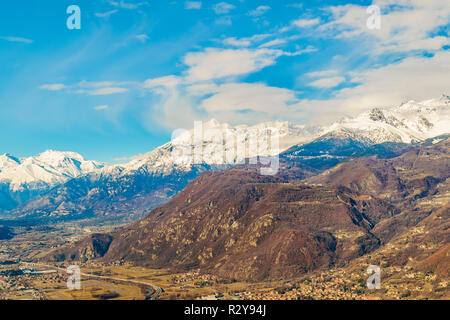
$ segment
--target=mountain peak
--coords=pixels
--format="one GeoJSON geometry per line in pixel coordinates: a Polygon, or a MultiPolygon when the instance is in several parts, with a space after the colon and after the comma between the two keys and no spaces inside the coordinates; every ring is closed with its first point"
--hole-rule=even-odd
{"type": "Polygon", "coordinates": [[[28,158],[23,158],[19,160],[13,156],[7,155],[0,156],[0,183],[7,182],[12,190],[20,190],[26,188],[50,188],[55,185],[60,184],[70,179],[84,174],[93,172],[103,167],[103,164],[93,161],[86,161],[79,153],[64,151],[47,150],[39,154],[28,158]]]}
{"type": "Polygon", "coordinates": [[[41,153],[33,158],[38,159],[45,162],[64,161],[66,159],[73,159],[81,162],[85,160],[83,156],[75,152],[65,151],[57,151],[49,149],[41,153]]]}
{"type": "Polygon", "coordinates": [[[0,155],[0,172],[3,168],[7,167],[20,165],[20,160],[12,155],[7,153],[0,155]]]}
{"type": "Polygon", "coordinates": [[[385,116],[382,110],[378,108],[374,108],[370,111],[369,116],[369,118],[373,121],[381,121],[385,122],[386,120],[385,116]]]}

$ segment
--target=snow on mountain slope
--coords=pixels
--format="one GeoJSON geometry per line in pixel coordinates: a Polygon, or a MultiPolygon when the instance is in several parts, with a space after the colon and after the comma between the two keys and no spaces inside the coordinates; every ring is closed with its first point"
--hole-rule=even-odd
{"type": "MultiPolygon", "coordinates": [[[[450,97],[443,94],[441,98],[428,100],[420,102],[410,101],[393,108],[374,108],[354,118],[346,118],[327,127],[313,126],[307,126],[279,121],[266,122],[253,126],[242,125],[233,127],[225,123],[220,123],[214,119],[203,124],[203,131],[210,129],[217,129],[223,133],[228,130],[237,135],[237,140],[254,141],[262,138],[265,133],[264,129],[273,128],[278,130],[280,138],[278,154],[295,145],[301,146],[317,139],[330,138],[336,138],[341,139],[350,138],[368,145],[386,142],[400,142],[407,143],[423,141],[429,138],[445,134],[450,132],[450,97]],[[255,139],[255,135],[260,135],[255,139]]],[[[150,173],[170,174],[174,171],[189,171],[193,164],[177,164],[172,157],[174,142],[172,141],[121,166],[122,175],[138,170],[144,170],[150,173]]],[[[212,139],[203,139],[203,149],[215,150],[224,146],[221,141],[217,142],[212,139]]],[[[193,163],[199,165],[204,164],[215,165],[214,158],[209,156],[203,151],[202,161],[193,163]]],[[[244,156],[249,157],[255,157],[258,153],[255,149],[249,148],[244,156]]],[[[192,136],[194,130],[186,132],[188,144],[193,145],[192,136]]],[[[232,165],[239,161],[239,156],[234,156],[232,165]]],[[[230,150],[225,145],[225,153],[230,150]]],[[[108,166],[105,170],[112,170],[108,166]]]]}
{"type": "Polygon", "coordinates": [[[72,152],[62,152],[49,150],[32,157],[19,159],[7,154],[0,156],[0,183],[7,183],[12,191],[18,191],[26,189],[31,189],[48,188],[62,183],[70,179],[93,171],[101,168],[106,165],[95,161],[87,161],[79,154],[72,152]]]}
{"type": "Polygon", "coordinates": [[[0,171],[10,169],[16,167],[20,165],[20,160],[9,154],[3,154],[5,155],[0,155],[0,171]]]}
{"type": "Polygon", "coordinates": [[[425,100],[421,102],[411,101],[406,102],[397,107],[384,109],[376,108],[362,114],[355,118],[346,118],[333,124],[324,130],[323,134],[328,136],[352,138],[364,142],[372,143],[395,142],[411,143],[420,141],[450,132],[450,97],[445,95],[438,99],[425,100]]]}
{"type": "MultiPolygon", "coordinates": [[[[319,128],[295,124],[287,122],[276,121],[263,123],[253,126],[241,125],[233,127],[225,123],[219,123],[217,120],[213,119],[202,124],[203,139],[201,156],[201,160],[196,163],[194,155],[190,161],[179,161],[173,153],[175,147],[180,139],[189,146],[193,150],[195,142],[194,141],[195,129],[185,132],[173,141],[167,143],[146,154],[137,157],[128,163],[118,166],[122,167],[121,174],[125,175],[138,170],[144,170],[149,173],[160,174],[169,174],[176,170],[183,171],[190,171],[193,165],[199,165],[216,166],[217,168],[229,166],[234,164],[241,160],[240,154],[231,149],[235,148],[237,143],[246,143],[247,151],[244,157],[254,157],[259,155],[259,150],[248,148],[249,141],[262,141],[267,134],[266,129],[276,129],[280,135],[279,148],[270,153],[275,155],[295,144],[309,141],[318,135],[319,128]],[[220,150],[224,150],[224,155],[230,154],[232,158],[222,161],[218,161],[214,156],[214,150],[220,150]],[[216,130],[224,140],[217,141],[211,138],[206,137],[207,130],[216,130]],[[236,144],[226,145],[226,132],[233,134],[236,138],[236,144]]],[[[105,173],[114,169],[107,167],[100,171],[105,173]]]]}

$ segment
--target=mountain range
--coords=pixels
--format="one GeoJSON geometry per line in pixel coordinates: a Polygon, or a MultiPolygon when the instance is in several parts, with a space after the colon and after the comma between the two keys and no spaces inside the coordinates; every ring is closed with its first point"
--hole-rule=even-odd
{"type": "MultiPolygon", "coordinates": [[[[174,142],[172,141],[146,154],[136,157],[128,163],[115,165],[85,160],[81,155],[71,152],[48,151],[33,157],[20,159],[8,154],[0,156],[0,213],[9,217],[46,217],[52,219],[71,219],[90,218],[135,220],[172,198],[203,172],[227,170],[242,160],[236,156],[228,163],[218,164],[208,157],[193,163],[177,163],[173,156],[174,142]]],[[[276,128],[280,134],[279,152],[280,156],[280,170],[277,177],[304,179],[321,173],[348,159],[376,154],[385,157],[395,157],[413,148],[415,144],[431,139],[437,141],[450,132],[450,98],[443,94],[442,97],[419,102],[409,101],[392,108],[374,108],[353,118],[345,118],[328,126],[307,126],[277,121],[264,123],[254,126],[232,126],[211,120],[203,124],[203,129],[230,130],[238,135],[244,132],[262,132],[267,128],[276,128]]],[[[207,138],[203,143],[203,149],[223,147],[222,142],[207,138]]],[[[258,150],[246,153],[246,158],[259,157],[258,150]]],[[[243,139],[248,144],[251,138],[246,135],[243,139]]]]}
{"type": "Polygon", "coordinates": [[[171,200],[155,209],[142,219],[108,234],[93,234],[83,240],[56,250],[43,259],[57,262],[98,260],[108,263],[131,263],[152,268],[169,268],[175,271],[199,269],[203,272],[218,275],[223,279],[253,281],[295,278],[320,269],[343,268],[363,257],[371,263],[375,261],[384,268],[391,267],[410,270],[417,268],[423,272],[437,272],[448,275],[448,258],[450,199],[450,138],[415,145],[398,156],[388,158],[371,155],[351,159],[307,179],[291,179],[288,173],[285,177],[261,175],[251,168],[237,167],[224,171],[203,173],[171,200]]]}

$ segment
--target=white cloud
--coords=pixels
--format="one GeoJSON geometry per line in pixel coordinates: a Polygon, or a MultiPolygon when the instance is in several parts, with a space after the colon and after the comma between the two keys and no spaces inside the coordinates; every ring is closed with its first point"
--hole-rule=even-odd
{"type": "Polygon", "coordinates": [[[143,85],[144,88],[150,88],[150,89],[159,87],[166,88],[171,89],[169,88],[174,88],[180,84],[181,83],[181,79],[180,78],[176,76],[170,75],[171,76],[167,76],[156,78],[146,80],[143,85]]]}
{"type": "Polygon", "coordinates": [[[198,1],[186,1],[185,4],[185,8],[189,10],[192,9],[201,9],[202,5],[202,2],[198,1]]]}
{"type": "Polygon", "coordinates": [[[149,39],[148,35],[144,34],[138,34],[140,35],[136,35],[135,38],[140,41],[144,43],[145,42],[149,39]]]}
{"type": "Polygon", "coordinates": [[[284,39],[275,39],[258,46],[261,48],[276,46],[283,44],[284,44],[288,41],[284,39]]]}
{"type": "MultiPolygon", "coordinates": [[[[334,121],[343,116],[352,116],[375,106],[393,106],[412,99],[421,100],[437,97],[444,93],[449,94],[448,77],[450,70],[450,51],[436,53],[432,58],[422,57],[411,57],[391,65],[352,74],[355,78],[359,78],[362,83],[353,87],[340,89],[336,92],[335,97],[327,100],[319,100],[297,99],[294,91],[287,89],[270,87],[264,84],[236,83],[225,84],[217,86],[205,87],[203,91],[198,88],[201,93],[213,95],[200,102],[200,107],[207,111],[209,115],[213,114],[217,120],[235,122],[237,118],[242,123],[253,123],[275,118],[293,121],[305,121],[319,123],[334,121]]],[[[332,69],[306,74],[312,77],[319,77],[335,75],[338,71],[332,69]]],[[[339,81],[345,81],[344,77],[336,77],[335,84],[339,81]]],[[[325,78],[330,84],[333,77],[325,78]]]]}
{"type": "Polygon", "coordinates": [[[410,57],[400,62],[372,70],[368,70],[358,75],[364,81],[360,86],[353,88],[346,88],[341,91],[340,96],[353,99],[355,104],[359,100],[363,99],[367,101],[371,100],[373,104],[379,104],[383,105],[394,104],[407,99],[425,99],[431,97],[437,97],[441,94],[449,91],[450,57],[450,51],[437,53],[434,57],[429,58],[423,57],[410,57]]]}
{"type": "Polygon", "coordinates": [[[210,113],[215,113],[234,111],[246,111],[263,112],[269,114],[276,114],[287,109],[289,103],[297,101],[294,92],[287,89],[275,87],[271,87],[261,83],[231,83],[220,85],[216,90],[218,92],[211,97],[206,99],[201,103],[201,107],[210,113]]]}
{"type": "Polygon", "coordinates": [[[287,26],[283,27],[279,29],[279,32],[282,33],[292,30],[294,28],[309,28],[317,25],[321,23],[321,21],[319,18],[309,19],[305,19],[301,18],[290,22],[291,23],[287,26]]]}
{"type": "Polygon", "coordinates": [[[232,25],[232,20],[231,18],[227,16],[222,16],[224,17],[220,17],[215,20],[215,24],[219,25],[223,25],[230,26],[232,25]]]}
{"type": "Polygon", "coordinates": [[[325,70],[312,72],[305,74],[306,76],[314,78],[315,77],[329,77],[337,74],[339,72],[336,70],[332,69],[330,70],[325,70]]]}
{"type": "Polygon", "coordinates": [[[103,13],[95,13],[96,16],[102,18],[108,18],[115,13],[119,11],[117,9],[113,9],[115,10],[111,10],[103,13]]]}
{"type": "Polygon", "coordinates": [[[51,91],[57,91],[68,88],[74,89],[79,88],[83,88],[72,92],[79,94],[98,95],[106,95],[127,92],[128,88],[118,87],[119,86],[131,83],[129,82],[105,81],[93,82],[84,80],[76,84],[68,86],[60,83],[48,84],[42,85],[38,88],[51,91]]]}
{"type": "Polygon", "coordinates": [[[129,3],[122,0],[118,1],[114,1],[110,0],[109,3],[110,5],[121,8],[127,9],[131,9],[131,10],[139,8],[140,6],[147,5],[148,3],[147,1],[135,3],[129,3]]]}
{"type": "Polygon", "coordinates": [[[293,52],[284,52],[284,55],[289,56],[297,56],[302,54],[314,52],[318,51],[318,49],[313,46],[309,45],[306,48],[302,49],[298,49],[297,51],[293,52]]]}
{"type": "Polygon", "coordinates": [[[253,43],[248,38],[244,38],[238,39],[234,37],[229,37],[231,38],[227,38],[222,42],[226,45],[228,45],[238,47],[248,47],[253,43]]]}
{"type": "Polygon", "coordinates": [[[309,86],[320,88],[330,88],[335,87],[342,83],[346,81],[347,80],[343,77],[332,77],[328,78],[323,78],[318,80],[312,81],[314,82],[309,83],[309,86]]]}
{"type": "Polygon", "coordinates": [[[363,37],[370,40],[373,47],[369,53],[380,54],[386,52],[406,52],[414,50],[421,50],[436,51],[440,49],[444,46],[450,44],[450,38],[431,34],[440,27],[447,26],[450,22],[450,7],[446,1],[434,0],[379,0],[372,3],[380,7],[382,14],[380,17],[380,29],[369,29],[367,26],[367,20],[370,15],[366,12],[367,6],[349,5],[335,6],[328,8],[333,17],[333,21],[323,25],[319,29],[330,32],[335,36],[339,38],[346,38],[363,37]]]}
{"type": "Polygon", "coordinates": [[[193,96],[198,96],[202,97],[209,94],[216,93],[219,91],[219,86],[214,83],[202,83],[200,84],[194,84],[187,87],[186,89],[189,94],[193,96]]]}
{"type": "Polygon", "coordinates": [[[238,39],[234,37],[227,38],[222,42],[226,45],[229,45],[237,47],[248,47],[255,43],[263,40],[272,35],[270,34],[259,34],[248,37],[238,39]]]}
{"type": "Polygon", "coordinates": [[[303,9],[303,3],[291,3],[293,4],[288,4],[285,6],[290,7],[301,9],[302,7],[303,9]]]}
{"type": "Polygon", "coordinates": [[[292,22],[293,25],[300,28],[310,27],[316,25],[320,23],[320,19],[318,18],[314,18],[316,19],[299,19],[292,22]]]}
{"type": "Polygon", "coordinates": [[[0,36],[0,39],[11,42],[14,42],[29,43],[27,44],[32,43],[35,41],[33,40],[21,37],[5,36],[0,36]]]}
{"type": "Polygon", "coordinates": [[[45,84],[38,87],[41,89],[52,91],[58,91],[64,89],[66,86],[63,84],[45,84]]]}
{"type": "Polygon", "coordinates": [[[99,106],[95,106],[94,109],[97,110],[105,110],[109,108],[109,106],[107,105],[97,105],[99,106]]]}
{"type": "Polygon", "coordinates": [[[182,89],[176,86],[177,87],[156,87],[151,89],[160,95],[158,102],[153,104],[148,110],[146,117],[153,120],[151,121],[145,121],[143,124],[149,126],[149,128],[154,130],[153,123],[156,122],[164,127],[173,128],[191,127],[193,123],[196,120],[202,119],[202,115],[198,111],[198,102],[189,94],[184,93],[182,89]]]}
{"type": "Polygon", "coordinates": [[[394,106],[404,101],[413,100],[419,101],[439,96],[449,92],[448,77],[450,73],[450,52],[438,52],[434,57],[410,57],[393,64],[355,74],[362,83],[356,87],[344,88],[336,92],[335,98],[327,100],[302,100],[292,108],[307,115],[312,121],[328,121],[333,120],[344,115],[351,116],[374,106],[394,106]]]}
{"type": "Polygon", "coordinates": [[[229,12],[234,9],[235,9],[235,6],[231,4],[225,2],[221,2],[213,6],[213,9],[216,14],[225,14],[229,12]]]}
{"type": "Polygon", "coordinates": [[[86,81],[84,80],[80,82],[75,86],[86,88],[91,88],[106,87],[119,86],[124,85],[129,83],[127,82],[107,81],[86,81]]]}
{"type": "Polygon", "coordinates": [[[246,74],[257,71],[274,64],[276,59],[284,53],[280,50],[262,49],[253,50],[245,49],[225,49],[209,48],[201,52],[188,53],[184,59],[184,63],[190,68],[187,72],[187,79],[190,81],[202,81],[246,74]]]}
{"type": "Polygon", "coordinates": [[[128,91],[129,90],[125,88],[115,87],[105,87],[107,88],[102,88],[86,92],[90,95],[108,95],[112,94],[123,93],[128,91]]]}
{"type": "Polygon", "coordinates": [[[248,15],[253,16],[260,16],[264,14],[266,12],[271,9],[271,7],[266,5],[263,5],[259,6],[254,10],[249,11],[248,15]]]}

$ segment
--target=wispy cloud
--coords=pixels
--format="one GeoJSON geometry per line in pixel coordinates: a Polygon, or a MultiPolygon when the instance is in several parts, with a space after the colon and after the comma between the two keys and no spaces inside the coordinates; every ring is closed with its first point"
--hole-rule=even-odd
{"type": "Polygon", "coordinates": [[[271,34],[258,34],[250,37],[242,38],[231,37],[223,40],[223,44],[232,46],[237,47],[248,47],[255,43],[262,41],[267,38],[271,36],[271,34]]]}
{"type": "Polygon", "coordinates": [[[448,91],[448,74],[450,74],[450,51],[441,51],[432,57],[414,56],[393,64],[354,73],[354,77],[361,83],[352,87],[345,87],[336,91],[333,98],[326,100],[310,100],[306,99],[293,106],[292,110],[302,110],[312,121],[328,121],[344,115],[350,116],[373,106],[387,106],[398,105],[399,102],[413,99],[418,101],[439,96],[448,91]]]}
{"type": "Polygon", "coordinates": [[[254,16],[255,17],[260,16],[267,12],[267,11],[271,9],[271,7],[266,5],[263,5],[259,6],[255,9],[248,12],[249,17],[250,16],[254,16]]]}
{"type": "Polygon", "coordinates": [[[303,8],[303,3],[292,3],[290,4],[286,4],[286,7],[291,7],[301,9],[303,8]]]}
{"type": "Polygon", "coordinates": [[[339,72],[336,70],[333,69],[329,70],[324,70],[312,72],[310,72],[306,74],[305,75],[312,78],[321,77],[328,77],[336,75],[339,72]]]}
{"type": "Polygon", "coordinates": [[[223,25],[230,26],[232,25],[232,21],[231,17],[227,16],[221,16],[215,20],[215,24],[219,25],[223,25]]]}
{"type": "Polygon", "coordinates": [[[316,80],[310,83],[309,82],[309,86],[320,88],[332,88],[337,86],[342,83],[346,81],[345,77],[332,77],[328,78],[324,78],[316,80]]]}
{"type": "Polygon", "coordinates": [[[40,86],[39,88],[42,89],[52,91],[58,91],[64,89],[66,86],[63,84],[59,84],[59,83],[57,84],[45,84],[40,86]]]}
{"type": "Polygon", "coordinates": [[[95,13],[96,16],[102,18],[108,18],[115,13],[119,12],[118,11],[117,9],[113,9],[115,10],[111,10],[103,13],[95,13]]]}
{"type": "Polygon", "coordinates": [[[315,47],[311,45],[309,45],[305,48],[301,49],[300,48],[296,46],[297,50],[294,52],[284,52],[284,55],[289,56],[296,56],[308,53],[310,53],[318,51],[319,50],[315,47]]]}
{"type": "Polygon", "coordinates": [[[201,81],[251,73],[273,64],[278,57],[284,53],[278,50],[264,49],[251,50],[247,49],[228,49],[208,48],[201,52],[196,52],[188,53],[184,59],[184,63],[190,68],[187,72],[187,78],[191,81],[201,81]],[[225,64],[228,67],[224,68],[225,64]]]}
{"type": "Polygon", "coordinates": [[[225,14],[229,12],[234,9],[235,9],[235,6],[231,4],[225,2],[221,2],[213,6],[213,9],[216,14],[225,14]]]}
{"type": "Polygon", "coordinates": [[[39,88],[44,90],[53,91],[58,91],[64,89],[72,89],[71,91],[67,91],[68,93],[72,93],[92,95],[107,95],[127,92],[130,90],[121,86],[132,84],[136,84],[135,82],[103,81],[86,81],[84,80],[80,82],[72,85],[66,85],[61,83],[45,84],[41,85],[39,88]]]}
{"type": "Polygon", "coordinates": [[[315,18],[311,19],[299,18],[301,19],[297,19],[290,22],[289,25],[282,28],[279,31],[283,33],[291,30],[295,28],[302,28],[300,29],[306,28],[310,28],[319,25],[321,22],[320,18],[315,18]]]}
{"type": "Polygon", "coordinates": [[[14,42],[29,43],[27,44],[32,43],[35,41],[30,39],[21,37],[7,36],[0,36],[0,39],[11,42],[14,42]]]}
{"type": "Polygon", "coordinates": [[[120,86],[125,85],[130,83],[131,82],[121,81],[123,82],[115,81],[87,81],[83,80],[76,84],[75,86],[86,88],[94,88],[105,87],[120,86]]]}
{"type": "Polygon", "coordinates": [[[107,95],[121,93],[128,92],[128,89],[126,88],[114,87],[105,87],[107,88],[102,88],[86,92],[90,95],[107,95]]]}
{"type": "Polygon", "coordinates": [[[381,54],[389,52],[408,52],[418,50],[436,51],[447,45],[450,45],[450,39],[435,32],[441,27],[449,26],[450,20],[450,7],[446,1],[431,1],[413,0],[400,2],[392,0],[377,1],[377,3],[383,13],[380,19],[381,24],[379,29],[369,29],[366,22],[368,17],[366,6],[353,5],[337,6],[333,6],[326,9],[332,14],[332,20],[320,27],[320,30],[330,32],[334,37],[342,39],[349,39],[359,37],[366,40],[371,47],[372,54],[381,54]]]}
{"type": "Polygon", "coordinates": [[[271,87],[261,83],[232,83],[219,86],[216,94],[202,101],[201,107],[213,114],[223,112],[249,111],[262,112],[270,114],[282,111],[286,111],[287,105],[297,101],[294,92],[287,89],[275,87],[271,87]]]}
{"type": "Polygon", "coordinates": [[[309,27],[316,25],[320,23],[320,19],[318,18],[314,18],[316,19],[302,19],[294,20],[292,23],[292,25],[300,28],[309,27]]]}
{"type": "Polygon", "coordinates": [[[170,76],[166,76],[158,78],[150,79],[146,80],[143,85],[144,88],[152,88],[159,87],[172,88],[177,86],[181,81],[180,77],[179,77],[171,75],[170,76]]]}
{"type": "Polygon", "coordinates": [[[113,6],[126,9],[131,9],[131,10],[139,8],[140,6],[147,5],[148,3],[147,1],[131,3],[123,1],[124,0],[118,1],[112,1],[112,0],[108,2],[113,6]]]}
{"type": "Polygon", "coordinates": [[[145,34],[138,34],[140,35],[136,35],[135,38],[140,41],[144,43],[149,39],[149,36],[145,34]]]}
{"type": "Polygon", "coordinates": [[[105,110],[109,108],[109,106],[107,105],[97,105],[99,106],[95,106],[94,109],[95,110],[105,110]]]}
{"type": "Polygon", "coordinates": [[[269,41],[260,45],[259,47],[262,48],[277,46],[285,44],[288,41],[284,39],[275,39],[270,41],[269,41]]]}
{"type": "Polygon", "coordinates": [[[202,5],[202,2],[198,1],[186,1],[185,4],[185,9],[189,10],[194,9],[201,9],[202,5]]]}

